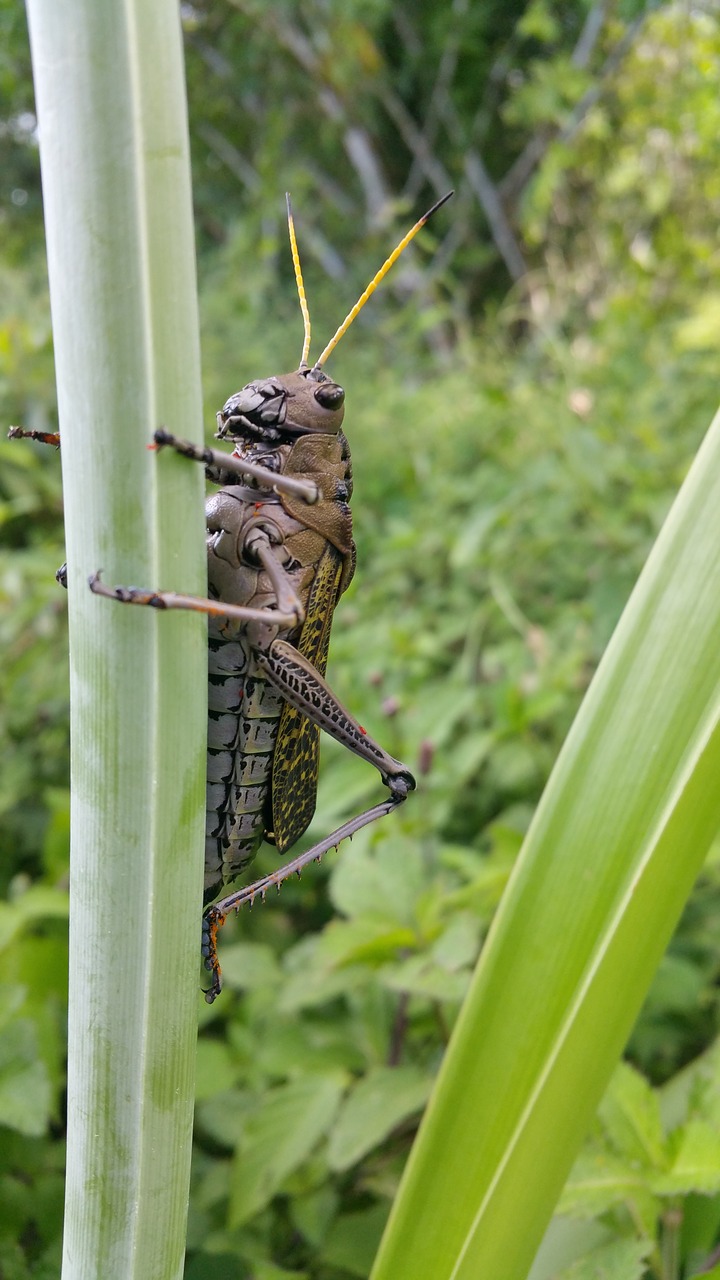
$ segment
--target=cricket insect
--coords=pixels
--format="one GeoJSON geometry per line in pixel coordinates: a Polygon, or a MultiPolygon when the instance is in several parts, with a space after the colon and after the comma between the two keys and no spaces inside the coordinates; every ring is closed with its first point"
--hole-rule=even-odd
{"type": "MultiPolygon", "coordinates": [[[[345,392],[321,367],[400,254],[433,214],[452,196],[452,191],[434,205],[399,242],[312,366],[308,364],[311,328],[291,208],[287,199],[291,251],[304,326],[302,356],[296,371],[251,382],[230,397],[217,415],[217,438],[233,442],[233,453],[198,447],[163,430],[155,431],[155,446],[171,448],[204,466],[207,480],[221,486],[206,502],[209,599],[104,584],[97,572],[88,581],[93,592],[123,603],[195,610],[209,615],[209,704],[205,881],[202,952],[211,983],[204,997],[212,1004],[223,986],[216,937],[229,912],[264,895],[354,833],[403,804],[416,782],[406,766],[388,754],[350,715],[324,680],[334,609],[354,574],[355,557],[350,508],[352,473],[349,447],[342,429],[345,392]],[[214,902],[213,898],[253,860],[263,839],[285,854],[306,831],[316,808],[320,729],[377,768],[390,796],[353,818],[271,874],[214,902]]],[[[11,428],[11,435],[44,436],[11,428]]]]}

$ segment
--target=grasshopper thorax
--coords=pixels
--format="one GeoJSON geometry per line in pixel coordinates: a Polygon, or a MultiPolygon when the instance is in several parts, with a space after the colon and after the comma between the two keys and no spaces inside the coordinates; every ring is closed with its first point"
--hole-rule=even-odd
{"type": "Polygon", "coordinates": [[[300,435],[315,433],[333,435],[338,433],[343,419],[345,394],[343,388],[326,376],[317,366],[312,368],[301,365],[297,371],[249,383],[229,398],[217,416],[218,438],[228,438],[238,441],[261,441],[272,443],[296,438],[300,435]]]}

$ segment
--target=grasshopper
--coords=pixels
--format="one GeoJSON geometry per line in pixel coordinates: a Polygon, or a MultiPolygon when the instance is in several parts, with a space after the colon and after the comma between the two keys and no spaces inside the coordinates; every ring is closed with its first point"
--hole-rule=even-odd
{"type": "Polygon", "coordinates": [[[324,679],[334,608],[354,575],[355,557],[350,508],[352,473],[348,442],[342,430],[345,391],[322,370],[327,358],[408,243],[452,192],[435,204],[399,242],[312,367],[308,362],[311,328],[289,197],[287,203],[290,244],[304,327],[302,354],[298,370],[249,383],[229,398],[217,416],[217,438],[233,442],[233,453],[195,446],[163,430],[155,431],[155,447],[169,447],[204,466],[207,480],[221,487],[207,501],[208,598],[103,584],[98,572],[89,579],[91,591],[123,603],[195,610],[209,615],[209,706],[206,834],[202,955],[211,981],[204,998],[212,1004],[223,986],[216,937],[229,912],[264,895],[343,840],[402,804],[416,783],[408,767],[388,754],[345,709],[324,679]],[[266,877],[213,901],[252,862],[263,839],[285,854],[305,832],[315,811],[321,729],[377,768],[390,796],[353,818],[266,877]]]}

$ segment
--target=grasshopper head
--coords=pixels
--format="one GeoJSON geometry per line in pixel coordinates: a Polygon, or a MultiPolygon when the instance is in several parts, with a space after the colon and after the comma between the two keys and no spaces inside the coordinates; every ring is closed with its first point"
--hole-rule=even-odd
{"type": "Polygon", "coordinates": [[[448,192],[405,235],[375,275],[312,367],[308,365],[311,334],[310,321],[289,198],[287,197],[288,223],[292,256],[304,325],[304,340],[299,368],[294,372],[248,384],[230,398],[217,416],[219,438],[229,437],[239,442],[261,442],[273,446],[310,434],[337,435],[341,427],[344,410],[344,389],[323,374],[322,366],[383,278],[408,244],[429,219],[454,193],[448,192]]]}
{"type": "Polygon", "coordinates": [[[341,386],[331,380],[316,366],[301,365],[297,371],[250,383],[230,397],[217,416],[218,438],[229,438],[240,441],[262,441],[273,443],[310,433],[337,434],[343,421],[345,392],[341,386]]]}

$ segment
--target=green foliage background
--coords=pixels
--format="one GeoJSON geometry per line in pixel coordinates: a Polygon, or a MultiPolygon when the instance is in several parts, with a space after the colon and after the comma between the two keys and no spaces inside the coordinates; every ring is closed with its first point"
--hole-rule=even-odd
{"type": "MultiPolygon", "coordinates": [[[[427,4],[213,1],[184,6],[199,243],[207,422],[237,385],[297,364],[301,335],[284,225],[282,191],[292,190],[315,334],[322,345],[411,217],[453,184],[458,194],[334,354],[331,372],[346,386],[360,571],[336,618],[329,678],[352,711],[422,778],[412,803],[224,931],[224,999],[201,1012],[196,1153],[187,1276],[341,1279],[367,1275],[402,1166],[485,933],[540,793],[587,684],[717,402],[720,28],[717,16],[667,5],[427,4]]],[[[0,1274],[10,1280],[57,1275],[62,1203],[68,763],[64,601],[52,574],[63,558],[59,460],[31,445],[0,443],[0,877],[0,1274]]],[[[565,1196],[549,1238],[569,1259],[532,1276],[690,1277],[713,1258],[720,1222],[717,1085],[719,862],[712,856],[667,956],[565,1196]],[[679,1150],[688,1151],[686,1180],[663,1173],[679,1150]]],[[[29,62],[21,9],[1,2],[0,395],[6,424],[53,426],[53,376],[29,62]]],[[[331,743],[324,747],[320,803],[309,838],[318,838],[378,793],[365,767],[331,743]]]]}

